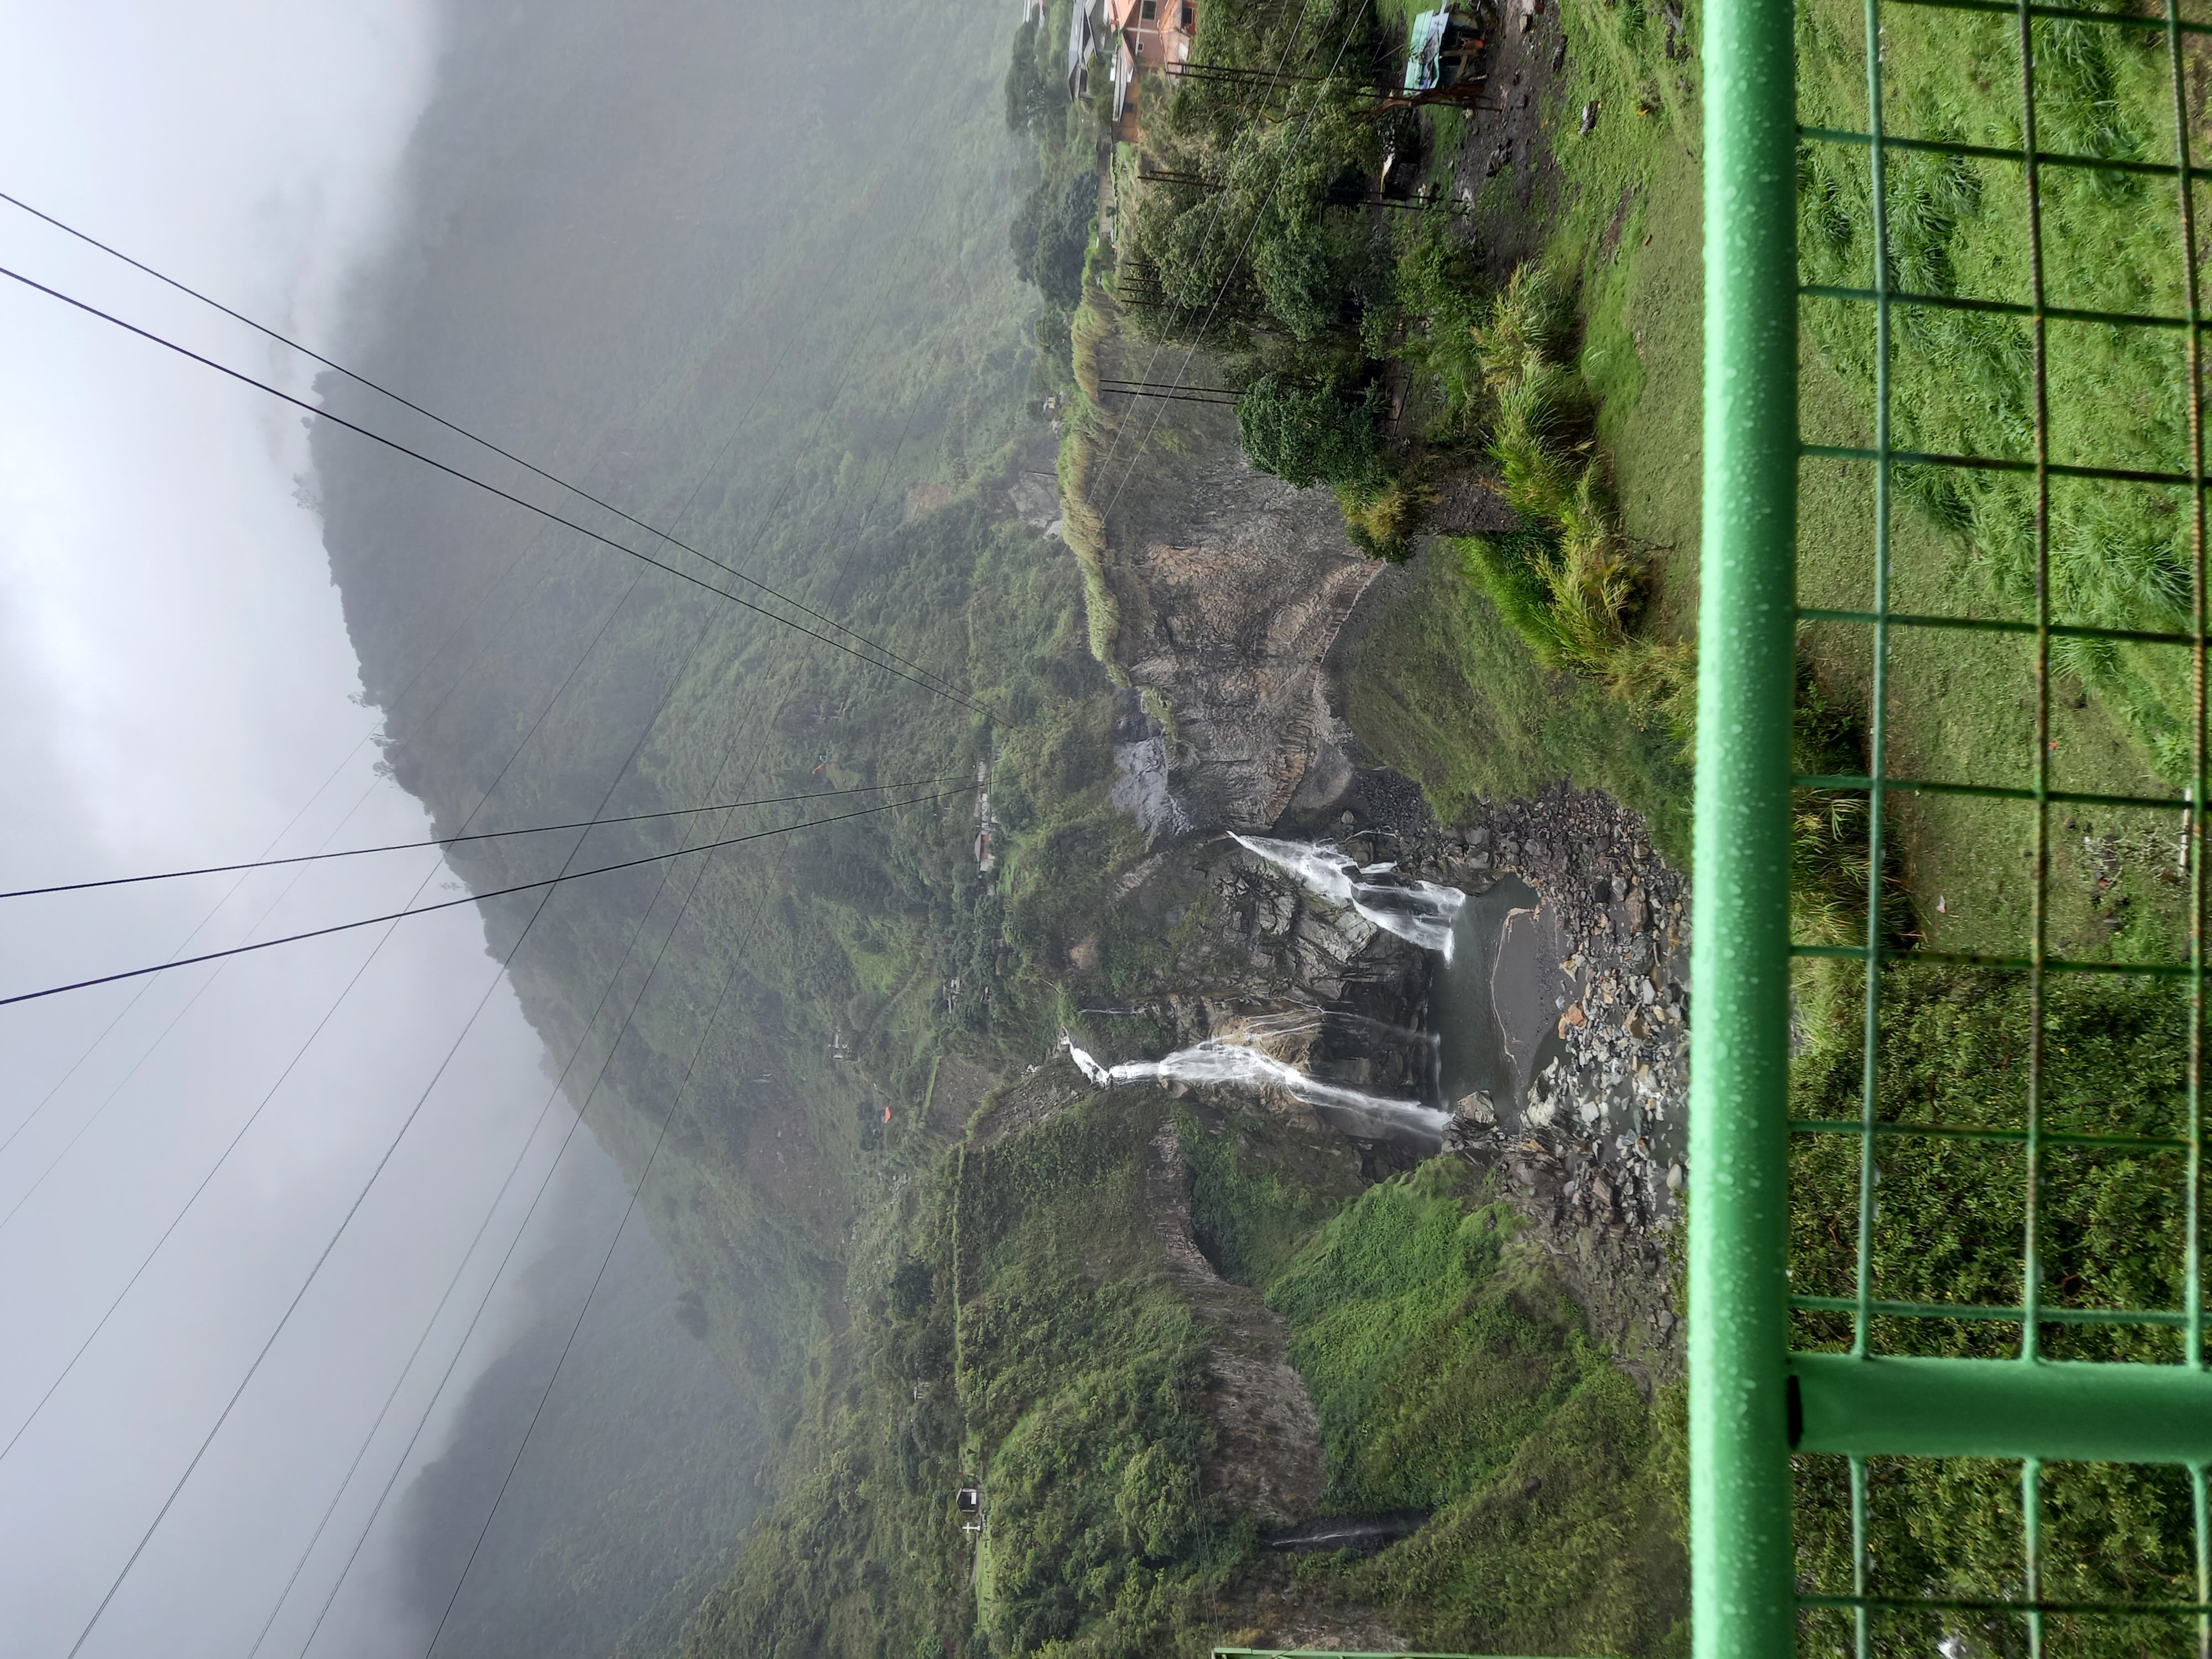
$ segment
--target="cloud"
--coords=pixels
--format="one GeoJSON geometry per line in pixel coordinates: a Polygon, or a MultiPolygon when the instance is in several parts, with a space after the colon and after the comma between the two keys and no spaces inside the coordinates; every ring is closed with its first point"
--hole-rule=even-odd
{"type": "MultiPolygon", "coordinates": [[[[372,933],[246,959],[231,968],[0,1012],[0,1139],[38,1113],[0,1159],[0,1213],[41,1183],[0,1239],[0,1440],[11,1434],[245,1122],[264,1115],[4,1468],[0,1483],[0,1593],[13,1650],[66,1652],[494,975],[475,915],[467,909],[401,928],[379,952],[372,933]]],[[[0,763],[10,781],[0,854],[9,885],[424,834],[419,805],[372,773],[374,717],[348,700],[359,681],[324,551],[299,412],[12,284],[1,287],[0,493],[0,763]]],[[[0,3],[0,148],[7,191],[303,339],[343,350],[349,289],[404,220],[404,149],[433,85],[439,20],[428,0],[80,0],[70,4],[0,3]]],[[[501,986],[289,1334],[86,1652],[242,1652],[546,1095],[538,1044],[501,986]]],[[[227,882],[18,905],[0,928],[0,986],[44,983],[404,902],[432,866],[419,858],[252,879],[221,904],[227,882]]],[[[311,366],[0,204],[0,262],[306,395],[311,366]]]]}

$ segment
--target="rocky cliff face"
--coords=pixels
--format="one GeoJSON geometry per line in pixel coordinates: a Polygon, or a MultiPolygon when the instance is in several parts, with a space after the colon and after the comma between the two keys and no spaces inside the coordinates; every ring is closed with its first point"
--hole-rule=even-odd
{"type": "Polygon", "coordinates": [[[1645,1381],[1680,1374],[1682,1343],[1671,1252],[1686,1148],[1688,937],[1686,881],[1652,848],[1642,821],[1603,795],[1559,784],[1532,801],[1501,804],[1469,824],[1418,833],[1403,842],[1405,869],[1430,879],[1474,888],[1508,873],[1527,881],[1540,896],[1531,950],[1516,962],[1502,958],[1493,992],[1510,1035],[1516,1022],[1540,1021],[1559,1042],[1520,1103],[1474,1097],[1460,1103],[1445,1144],[1492,1176],[1569,1275],[1597,1336],[1645,1381]]]}
{"type": "Polygon", "coordinates": [[[1380,568],[1348,543],[1334,498],[1326,489],[1296,490],[1247,466],[1233,443],[1212,457],[1176,495],[1181,508],[1119,520],[1113,583],[1121,603],[1115,657],[1131,681],[1166,718],[1140,735],[1160,740],[1172,793],[1193,828],[1251,830],[1273,825],[1328,750],[1331,726],[1322,663],[1338,633],[1380,568]]]}
{"type": "Polygon", "coordinates": [[[1216,1437],[1201,1471],[1205,1489],[1237,1510],[1275,1525],[1303,1521],[1316,1512],[1327,1485],[1318,1417],[1302,1380],[1288,1361],[1285,1322],[1266,1306],[1258,1291],[1223,1280],[1194,1239],[1182,1145],[1173,1122],[1164,1121],[1147,1150],[1145,1185],[1146,1208],[1178,1289],[1210,1329],[1202,1407],[1216,1437]]]}

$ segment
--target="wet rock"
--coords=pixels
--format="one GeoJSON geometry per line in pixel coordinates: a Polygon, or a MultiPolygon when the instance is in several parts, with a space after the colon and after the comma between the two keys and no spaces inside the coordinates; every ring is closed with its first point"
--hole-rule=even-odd
{"type": "Polygon", "coordinates": [[[1400,867],[1421,878],[1481,880],[1510,872],[1534,886],[1559,933],[1556,969],[1576,991],[1560,1001],[1554,1030],[1562,1052],[1534,1079],[1524,1101],[1462,1103],[1446,1133],[1446,1146],[1489,1172],[1534,1224],[1533,1236],[1565,1265],[1601,1339],[1667,1376],[1680,1372],[1680,1321],[1659,1321],[1673,1282],[1665,1244],[1684,1185],[1681,1135],[1687,1069],[1682,985],[1686,979],[1686,883],[1651,848],[1641,821],[1606,798],[1560,784],[1534,799],[1492,805],[1455,839],[1485,854],[1411,847],[1400,867]]]}

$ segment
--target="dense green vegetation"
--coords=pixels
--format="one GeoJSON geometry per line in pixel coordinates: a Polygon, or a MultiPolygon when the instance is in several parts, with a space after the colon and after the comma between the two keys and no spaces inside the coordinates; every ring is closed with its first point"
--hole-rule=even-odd
{"type": "Polygon", "coordinates": [[[753,1477],[765,1444],[764,1424],[708,1348],[667,1316],[677,1294],[665,1259],[642,1228],[630,1229],[595,1297],[589,1333],[572,1349],[481,1549],[477,1534],[571,1329],[569,1316],[586,1282],[626,1194],[608,1170],[586,1203],[565,1203],[560,1235],[574,1244],[531,1271],[532,1288],[547,1310],[479,1376],[459,1406],[447,1448],[410,1482],[398,1509],[398,1589],[425,1640],[442,1618],[445,1643],[483,1659],[590,1659],[662,1652],[710,1582],[722,1574],[761,1501],[753,1477]],[[454,1589],[472,1554],[476,1557],[457,1600],[454,1589]]]}
{"type": "Polygon", "coordinates": [[[1046,304],[1033,325],[1038,352],[1031,381],[1032,393],[1066,393],[1075,386],[1072,334],[1098,213],[1100,196],[1098,159],[1103,132],[1097,102],[1077,102],[1069,97],[1066,72],[1066,47],[1073,0],[1053,0],[1042,23],[1025,18],[1012,38],[1005,85],[1005,118],[1007,130],[1032,151],[1017,173],[1027,191],[1006,232],[1016,271],[1022,281],[1036,284],[1046,304]]]}
{"type": "MultiPolygon", "coordinates": [[[[1476,1192],[1467,1164],[1444,1157],[1369,1189],[1289,1257],[1247,1250],[1270,1304],[1290,1322],[1290,1353],[1319,1411],[1328,1467],[1328,1508],[1352,1514],[1419,1507],[1436,1515],[1417,1534],[1370,1559],[1313,1562],[1309,1577],[1351,1599],[1376,1603],[1393,1626],[1421,1647],[1478,1652],[1649,1652],[1671,1650],[1685,1607],[1678,1495],[1680,1434],[1638,1397],[1635,1383],[1585,1336],[1581,1315],[1543,1254],[1514,1243],[1518,1212],[1476,1192]]],[[[1239,1171],[1236,1158],[1186,1120],[1197,1224],[1219,1237],[1250,1237],[1270,1226],[1273,1189],[1264,1168],[1239,1171]]]]}
{"type": "MultiPolygon", "coordinates": [[[[931,1652],[1110,1656],[1195,1655],[1229,1636],[1213,1610],[1265,1566],[1252,1528],[1200,1487],[1212,1441],[1203,1361],[1212,1333],[1169,1273],[1143,1190],[1145,1151],[1169,1105],[1152,1090],[1082,1097],[1006,1139],[970,1139],[870,1220],[852,1255],[854,1322],[817,1351],[803,1422],[775,1510],[684,1636],[685,1659],[931,1652]],[[960,1531],[951,1489],[980,1479],[988,1521],[981,1540],[960,1531]]],[[[1291,1325],[1291,1356],[1321,1411],[1334,1513],[1431,1507],[1435,1521],[1376,1557],[1308,1559],[1297,1571],[1330,1602],[1372,1606],[1421,1644],[1527,1651],[1661,1651],[1681,1613],[1678,1436],[1583,1334],[1579,1314],[1542,1257],[1513,1243],[1513,1213],[1471,1190],[1466,1165],[1441,1158],[1351,1201],[1339,1164],[1261,1114],[1173,1109],[1200,1237],[1242,1241],[1222,1258],[1233,1279],[1260,1286],[1291,1325]]]]}
{"type": "Polygon", "coordinates": [[[807,1365],[804,1406],[788,1452],[775,1467],[774,1504],[746,1542],[732,1572],[708,1595],[672,1650],[685,1656],[744,1655],[749,1659],[817,1659],[823,1655],[944,1652],[939,1634],[971,1626],[973,1602],[952,1495],[961,1473],[960,1413],[942,1381],[951,1363],[953,1313],[948,1283],[927,1266],[933,1242],[941,1251],[948,1209],[942,1182],[891,1198],[868,1212],[849,1255],[854,1323],[843,1333],[819,1342],[807,1365]],[[922,1257],[905,1255],[910,1243],[922,1246],[922,1257]]]}
{"type": "Polygon", "coordinates": [[[1210,1433],[1198,1407],[1204,1328],[1160,1277],[1158,1249],[1138,1196],[1143,1148],[1160,1111],[1158,1095],[1096,1095],[1006,1143],[957,1149],[936,1164],[927,1186],[890,1210],[854,1258],[859,1296],[852,1330],[823,1353],[800,1475],[684,1638],[685,1656],[792,1659],[914,1652],[1140,1655],[1203,1652],[1210,1595],[1244,1558],[1252,1535],[1199,1493],[1196,1473],[1210,1433]],[[988,1494],[988,1534],[963,1534],[951,1500],[956,1486],[979,1476],[988,1494]]]}
{"type": "MultiPolygon", "coordinates": [[[[386,712],[386,761],[447,832],[936,778],[965,788],[987,759],[1003,859],[995,885],[976,870],[972,793],[588,883],[490,907],[489,929],[524,1005],[594,1133],[617,1155],[677,1269],[685,1311],[756,1413],[720,1504],[658,1510],[633,1541],[686,1571],[720,1561],[764,1499],[824,1455],[814,1374],[852,1305],[848,1229],[941,1146],[990,1079],[1049,1042],[1056,994],[1040,973],[1106,878],[1128,830],[1103,799],[1111,768],[1108,684],[1086,647],[1079,581],[1058,550],[1010,515],[1006,490],[1042,447],[1023,395],[1035,354],[1008,249],[1010,143],[994,115],[994,21],[900,5],[871,15],[879,46],[834,88],[786,73],[811,49],[810,19],[713,9],[624,35],[621,20],[586,6],[463,20],[416,148],[425,231],[417,256],[383,276],[356,361],[386,383],[480,423],[510,445],[948,679],[969,708],[644,567],[318,433],[327,537],[369,700],[386,712]],[[838,191],[796,167],[732,165],[840,131],[838,191]],[[669,127],[638,116],[690,106],[669,127]]],[[[534,1600],[549,1618],[610,1571],[643,1584],[620,1540],[580,1524],[540,1554],[494,1555],[486,1615],[534,1600]]],[[[873,804],[869,796],[593,832],[577,863],[608,863],[873,804]]],[[[455,860],[478,889],[549,875],[569,848],[538,846],[455,860]]],[[[634,1516],[642,1494],[586,1455],[567,1503],[634,1516]]],[[[477,1488],[448,1480],[416,1507],[424,1539],[447,1539],[477,1488]]],[[[674,1587],[637,1639],[659,1642],[704,1592],[697,1582],[674,1587]]]]}
{"type": "MultiPolygon", "coordinates": [[[[1567,16],[1571,66],[1552,116],[1563,185],[1535,258],[1486,276],[1480,215],[1378,216],[1354,205],[1409,125],[1304,82],[1267,94],[1263,119],[1217,82],[1148,88],[1147,159],[1205,182],[1141,185],[1118,174],[1117,248],[1099,241],[1097,101],[1073,102],[1060,78],[1069,0],[1023,26],[1000,86],[988,21],[890,7],[859,78],[866,118],[829,100],[800,112],[836,135],[841,191],[802,203],[796,170],[732,181],[717,157],[769,151],[797,118],[714,100],[722,125],[672,163],[628,134],[635,103],[548,98],[506,111],[515,150],[573,168],[596,145],[601,239],[533,216],[425,143],[431,212],[456,225],[499,219],[503,237],[441,244],[428,273],[397,271],[375,367],[436,405],[517,410],[511,441],[885,643],[975,706],[964,707],[564,542],[420,490],[402,495],[374,458],[325,462],[335,566],[395,771],[444,832],[887,781],[953,779],[990,763],[992,811],[1006,833],[995,881],[976,869],[965,795],[495,913],[495,942],[669,1247],[698,1325],[758,1407],[763,1480],[728,1514],[656,1517],[702,1563],[704,1535],[768,1505],[738,1559],[682,1636],[686,1658],[1194,1652],[1229,1633],[1217,1609],[1269,1570],[1244,1522],[1205,1494],[1207,1329],[1144,1212],[1142,1149],[1170,1109],[1184,1150],[1195,1237],[1287,1321],[1328,1457],[1328,1504],[1434,1510],[1421,1532],[1371,1559],[1303,1562],[1302,1580],[1425,1644],[1472,1650],[1667,1651],[1680,1638],[1680,1434],[1592,1342],[1540,1255],[1516,1243],[1510,1212],[1443,1160],[1364,1191],[1320,1157],[1285,1151],[1279,1126],[1148,1092],[1072,1099],[1042,1122],[954,1144],[976,1097],[1047,1053],[1085,939],[1098,984],[1131,994],[1206,921],[1159,929],[1109,905],[1111,880],[1139,849],[1111,775],[1114,595],[1092,477],[1114,418],[1099,407],[1098,362],[1109,337],[1148,349],[1212,319],[1201,370],[1241,389],[1249,456],[1290,482],[1337,489],[1355,538],[1398,556],[1440,481],[1478,472],[1514,510],[1510,530],[1440,546],[1384,574],[1352,640],[1347,714],[1371,756],[1416,777],[1443,814],[1567,775],[1649,814],[1668,851],[1686,852],[1686,699],[1698,519],[1695,63],[1636,0],[1567,16]],[[619,251],[632,198],[665,215],[741,190],[748,226],[671,273],[619,251]],[[1048,447],[1024,412],[1046,394],[1075,565],[1007,514],[1006,492],[1048,447]],[[961,1532],[951,1493],[980,1477],[990,1493],[985,1540],[961,1532]],[[1117,305],[1140,264],[1167,303],[1117,305]],[[1410,422],[1393,441],[1375,415],[1401,389],[1410,422]]],[[[2009,1146],[1904,1141],[1883,1166],[1881,1294],[2017,1297],[2018,1154],[2009,1146]]],[[[2025,1013],[2017,982],[1905,966],[1887,976],[1885,1112],[2012,1127],[2025,1013]]],[[[2055,1154],[2045,1199],[2052,1284],[2081,1306],[2171,1298],[2178,1267],[2172,1155],[2055,1154]]],[[[2170,1135],[2182,1014],[2163,991],[2069,981],[2052,994],[2055,1127],[2170,1135]]],[[[2024,913],[2021,819],[1986,804],[1906,805],[1889,878],[1893,938],[2011,949],[2024,913]]],[[[2018,1528],[2008,1470],[1885,1468],[1876,1478],[1881,1571],[1913,1589],[2008,1595],[2018,1528]]],[[[1892,765],[1954,773],[2021,751],[2023,658],[2008,642],[1903,643],[1893,668],[1892,765]]],[[[2178,934],[2170,815],[2066,820],[2052,933],[2063,949],[2170,952],[2178,934]]],[[[2005,477],[1908,477],[1896,602],[2018,611],[2022,497],[2005,477]]],[[[1900,333],[1904,441],[2018,453],[2022,332],[2007,319],[1927,313],[1900,333]]],[[[2173,665],[2133,648],[2069,652],[2057,728],[2069,783],[2112,791],[2175,775],[2173,665]]],[[[1901,157],[1898,280],[1936,291],[2015,293],[2008,175],[1901,157]]],[[[2150,497],[2060,493],[2064,601],[2127,626],[2173,626],[2179,520],[2150,497]]],[[[2054,1474],[2080,1594],[2185,1589],[2185,1495],[2154,1474],[2054,1474]]],[[[2172,309],[2151,186],[2094,173],[2051,187],[2063,303],[2172,309]]],[[[2173,366],[2136,337],[2080,331],[2054,357],[2055,386],[2111,419],[2064,428],[2070,455],[2120,465],[2172,465],[2173,366]]],[[[1401,9],[1233,0],[1204,8],[1210,62],[1357,66],[1388,58],[1401,9]]],[[[2053,25],[2054,118],[2067,143],[2142,157],[2164,143],[2155,63],[2053,25]]],[[[1948,19],[1893,26],[1899,123],[2009,143],[2001,92],[1966,69],[1948,19]]],[[[1869,873],[1848,799],[1808,796],[1799,814],[1801,927],[1855,935],[1869,873]]],[[[1863,642],[1814,631],[1800,690],[1805,769],[1863,764],[1863,642]]],[[[1841,1293],[1856,1211],[1856,1145],[1800,1147],[1799,1288],[1841,1293]]],[[[1863,478],[1808,466],[1808,599],[1863,600],[1869,544],[1863,478]]],[[[1853,982],[1807,972],[1800,1112],[1856,1115],[1853,982]]],[[[1864,183],[1837,156],[1808,151],[1801,179],[1808,273],[1862,281],[1864,183]]],[[[1866,341],[1840,307],[1808,309],[1808,421],[1863,429],[1866,341]]],[[[1856,14],[1803,9],[1810,114],[1847,125],[1856,14]]],[[[604,1579],[560,1538],[509,1565],[551,1617],[604,1579]]],[[[1832,1468],[1808,1468],[1807,1570],[1845,1571],[1848,1508],[1832,1468]]],[[[1885,1328],[1883,1340],[1996,1352],[2002,1324],[1885,1328]]],[[[2167,1356],[2165,1337],[2067,1326],[2068,1353],[2167,1356]]],[[[480,886],[544,873],[513,850],[460,862],[480,886]]],[[[635,1634],[664,1644],[701,1589],[678,1585],[635,1634]]],[[[658,829],[600,832],[595,862],[672,846],[658,829]]],[[[1464,118],[1419,123],[1443,169],[1464,118]]],[[[505,36],[478,20],[487,86],[505,36]]],[[[1834,1320],[1801,1320],[1801,1340],[1840,1340],[1834,1320]]]]}
{"type": "MultiPolygon", "coordinates": [[[[1629,523],[1620,473],[1607,447],[1606,319],[1578,319],[1573,301],[1588,299],[1575,239],[1601,240],[1583,223],[1624,155],[1639,173],[1680,106],[1687,79],[1639,8],[1574,20],[1577,77],[1624,112],[1580,151],[1560,153],[1572,183],[1551,247],[1500,289],[1485,273],[1482,216],[1378,214],[1363,204],[1385,153],[1413,155],[1448,188],[1465,118],[1455,112],[1377,111],[1377,74],[1392,66],[1408,12],[1344,5],[1297,9],[1229,4],[1206,9],[1198,48],[1208,62],[1336,76],[1260,92],[1205,80],[1160,85],[1144,140],[1146,164],[1172,181],[1121,179],[1125,205],[1111,289],[1129,272],[1146,301],[1117,319],[1138,337],[1205,342],[1209,371],[1243,392],[1238,422],[1249,459],[1293,483],[1335,488],[1354,541],[1374,554],[1402,559],[1443,480],[1473,470],[1511,504],[1520,527],[1428,556],[1462,565],[1479,599],[1460,598],[1419,667],[1399,668],[1394,650],[1355,668],[1354,717],[1382,757],[1419,776],[1446,812],[1469,796],[1565,775],[1612,788],[1664,821],[1680,819],[1693,663],[1666,603],[1667,565],[1686,553],[1629,523]],[[1513,720],[1508,708],[1429,710],[1431,686],[1540,684],[1537,703],[1581,706],[1559,675],[1589,680],[1629,710],[1642,732],[1583,738],[1578,720],[1541,718],[1514,744],[1473,744],[1443,736],[1454,726],[1513,720]],[[1377,412],[1395,396],[1406,412],[1386,444],[1377,412]],[[1508,624],[1494,630],[1468,612],[1487,608],[1508,624]],[[1631,108],[1662,118],[1631,124],[1631,108]]],[[[1383,626],[1431,631],[1411,610],[1383,626]]],[[[1433,595],[1451,580],[1432,573],[1420,585],[1433,595]]]]}
{"type": "MultiPolygon", "coordinates": [[[[1509,492],[1520,525],[1504,535],[1430,544],[1401,586],[1383,589],[1348,674],[1347,713],[1364,744],[1423,783],[1442,814],[1462,812],[1475,797],[1524,794],[1562,776],[1607,791],[1644,813],[1670,854],[1688,854],[1687,646],[1695,625],[1701,298],[1695,52],[1669,54],[1663,20],[1652,8],[1628,5],[1563,12],[1569,54],[1545,122],[1562,182],[1534,226],[1520,225],[1486,188],[1465,224],[1409,231],[1396,268],[1402,326],[1392,348],[1409,372],[1407,412],[1443,462],[1491,473],[1509,492]],[[1488,238],[1535,250],[1501,286],[1483,280],[1474,264],[1488,238]],[[1590,133],[1575,136],[1581,110],[1600,111],[1590,133]]],[[[1687,6],[1681,38],[1694,43],[1697,8],[1687,6]]]]}
{"type": "Polygon", "coordinates": [[[1208,1601],[1243,1558],[1251,1532],[1200,1492],[1199,1468],[1212,1436],[1199,1406],[1206,1329],[1163,1278],[1141,1190],[1143,1152],[1162,1110],[1157,1094],[1127,1091],[1097,1096],[1001,1146],[970,1148],[959,1159],[960,1389],[972,1436],[985,1451],[994,1514],[986,1546],[989,1582],[981,1618],[997,1653],[1054,1652],[1058,1642],[1103,1657],[1203,1650],[1208,1601]]]}
{"type": "Polygon", "coordinates": [[[1246,387],[1237,404],[1239,430],[1245,453],[1253,465],[1301,489],[1321,483],[1358,490],[1378,478],[1381,470],[1381,438],[1370,409],[1372,393],[1349,397],[1334,386],[1303,387],[1267,374],[1246,387]]]}

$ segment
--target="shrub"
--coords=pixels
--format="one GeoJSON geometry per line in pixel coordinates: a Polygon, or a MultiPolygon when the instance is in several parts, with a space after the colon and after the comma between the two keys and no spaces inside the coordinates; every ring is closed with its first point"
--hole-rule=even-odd
{"type": "Polygon", "coordinates": [[[1237,405],[1239,430],[1246,456],[1255,467],[1279,477],[1298,489],[1321,483],[1354,489],[1381,483],[1382,471],[1380,436],[1368,398],[1346,395],[1332,385],[1304,389],[1271,374],[1253,383],[1237,405]]]}

